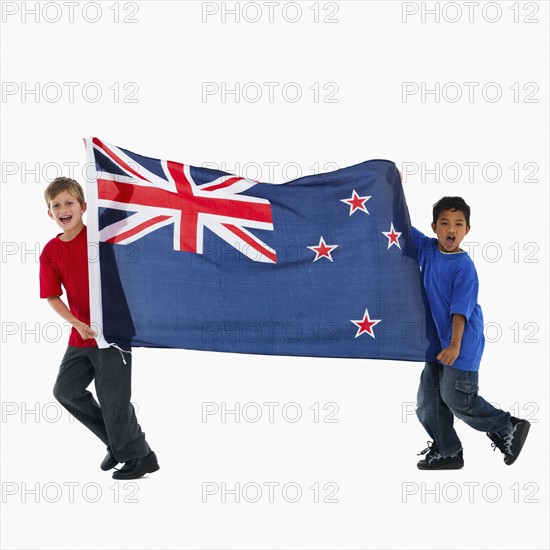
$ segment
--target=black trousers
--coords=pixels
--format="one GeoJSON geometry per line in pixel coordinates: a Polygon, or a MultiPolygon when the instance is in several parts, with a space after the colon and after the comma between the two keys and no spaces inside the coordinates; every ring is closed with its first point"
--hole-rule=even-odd
{"type": "Polygon", "coordinates": [[[79,347],[69,346],[63,358],[53,391],[55,398],[78,420],[94,433],[111,451],[117,460],[122,463],[134,458],[146,457],[150,450],[136,417],[134,408],[131,402],[131,353],[125,353],[123,362],[122,352],[115,348],[79,347]],[[87,388],[93,379],[99,404],[87,388]]]}

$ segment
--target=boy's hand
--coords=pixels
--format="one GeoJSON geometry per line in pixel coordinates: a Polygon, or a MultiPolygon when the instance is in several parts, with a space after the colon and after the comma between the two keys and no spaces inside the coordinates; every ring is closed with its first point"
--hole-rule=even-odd
{"type": "Polygon", "coordinates": [[[90,327],[84,323],[79,321],[69,309],[65,303],[61,300],[60,296],[52,296],[47,299],[50,305],[54,310],[58,314],[66,321],[76,328],[81,337],[85,340],[90,339],[94,339],[96,335],[95,331],[90,327]]]}
{"type": "Polygon", "coordinates": [[[437,359],[445,365],[452,366],[459,355],[460,351],[460,345],[451,344],[450,346],[444,349],[437,355],[437,359]]]}
{"type": "Polygon", "coordinates": [[[452,366],[458,357],[460,352],[461,343],[464,332],[464,330],[466,319],[464,315],[455,312],[452,316],[452,335],[450,345],[444,349],[437,355],[437,359],[442,363],[449,366],[452,366]]]}
{"type": "Polygon", "coordinates": [[[90,339],[94,339],[96,335],[96,333],[92,328],[85,324],[78,322],[80,323],[75,323],[74,326],[84,340],[90,339]]]}

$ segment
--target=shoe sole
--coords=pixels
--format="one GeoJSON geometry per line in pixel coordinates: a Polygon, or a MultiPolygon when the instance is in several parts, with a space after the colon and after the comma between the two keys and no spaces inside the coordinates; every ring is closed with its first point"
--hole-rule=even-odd
{"type": "Polygon", "coordinates": [[[460,469],[464,467],[464,463],[460,464],[451,464],[432,467],[426,466],[428,467],[424,467],[417,464],[417,469],[425,471],[429,470],[433,470],[460,469]]]}
{"type": "Polygon", "coordinates": [[[507,465],[511,465],[516,461],[520,454],[524,444],[527,436],[530,430],[530,426],[531,424],[529,422],[525,421],[525,425],[520,434],[520,440],[519,447],[515,456],[512,456],[510,460],[505,462],[507,465]]]}
{"type": "Polygon", "coordinates": [[[115,463],[110,463],[106,466],[100,465],[100,469],[104,471],[108,471],[114,468],[120,463],[117,462],[113,462],[115,463]]]}
{"type": "Polygon", "coordinates": [[[145,470],[147,471],[145,471],[138,476],[134,475],[121,477],[118,476],[116,478],[114,473],[113,475],[113,479],[123,480],[134,479],[138,479],[149,473],[153,473],[159,470],[161,468],[160,467],[157,462],[157,464],[152,465],[145,470]]]}

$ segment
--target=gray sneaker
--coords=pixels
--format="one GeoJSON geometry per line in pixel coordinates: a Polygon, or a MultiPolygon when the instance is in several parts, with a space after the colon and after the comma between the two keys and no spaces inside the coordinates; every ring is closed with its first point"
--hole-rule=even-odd
{"type": "Polygon", "coordinates": [[[442,457],[435,442],[428,441],[428,447],[419,453],[417,455],[422,455],[426,454],[426,456],[417,463],[418,469],[425,470],[461,469],[464,465],[463,454],[462,450],[450,457],[442,457]]]}
{"type": "Polygon", "coordinates": [[[494,450],[498,449],[502,452],[505,464],[510,465],[516,461],[521,451],[530,429],[530,424],[527,420],[519,419],[515,417],[511,417],[512,426],[513,426],[512,430],[503,436],[499,435],[498,433],[488,432],[487,435],[493,442],[491,445],[494,450]]]}

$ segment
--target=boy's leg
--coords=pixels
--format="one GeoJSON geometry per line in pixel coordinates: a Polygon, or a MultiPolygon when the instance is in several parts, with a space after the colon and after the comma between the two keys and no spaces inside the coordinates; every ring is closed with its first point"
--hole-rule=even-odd
{"type": "Polygon", "coordinates": [[[526,420],[519,419],[511,416],[510,413],[498,409],[483,399],[478,393],[478,372],[464,371],[445,366],[443,375],[442,394],[443,398],[455,415],[476,430],[485,431],[496,447],[500,449],[504,456],[504,462],[509,465],[514,463],[521,451],[530,428],[530,423],[526,420]]]}
{"type": "Polygon", "coordinates": [[[122,356],[122,352],[115,348],[111,347],[104,349],[96,349],[96,354],[92,357],[95,369],[95,384],[97,397],[100,403],[108,437],[109,444],[112,453],[119,462],[126,462],[131,459],[146,457],[151,451],[140,426],[137,421],[134,408],[130,401],[131,395],[131,353],[124,353],[125,365],[122,356]]]}
{"type": "Polygon", "coordinates": [[[441,384],[441,393],[443,400],[448,406],[454,415],[476,430],[484,432],[506,433],[512,430],[511,414],[495,407],[478,394],[478,371],[466,371],[445,366],[442,373],[441,384]]]}
{"type": "Polygon", "coordinates": [[[95,348],[84,348],[69,346],[63,358],[53,391],[55,397],[75,418],[81,422],[108,446],[109,442],[100,406],[90,392],[86,390],[94,376],[94,367],[89,356],[89,351],[95,348]]]}
{"type": "Polygon", "coordinates": [[[422,373],[417,398],[417,407],[416,411],[417,417],[437,446],[442,457],[450,457],[455,455],[463,448],[453,425],[454,421],[453,414],[441,397],[441,391],[440,382],[442,366],[436,362],[426,362],[422,373]]]}

